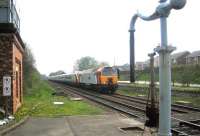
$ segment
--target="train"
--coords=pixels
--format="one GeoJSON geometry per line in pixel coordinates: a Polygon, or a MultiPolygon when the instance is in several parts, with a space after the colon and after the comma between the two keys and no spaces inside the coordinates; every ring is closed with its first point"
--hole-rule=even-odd
{"type": "Polygon", "coordinates": [[[49,76],[49,80],[52,81],[63,83],[73,86],[90,89],[93,90],[97,91],[101,93],[111,94],[115,93],[118,87],[118,72],[116,68],[112,67],[111,67],[106,66],[102,67],[91,69],[80,71],[70,74],[65,74],[53,76],[49,76]]]}

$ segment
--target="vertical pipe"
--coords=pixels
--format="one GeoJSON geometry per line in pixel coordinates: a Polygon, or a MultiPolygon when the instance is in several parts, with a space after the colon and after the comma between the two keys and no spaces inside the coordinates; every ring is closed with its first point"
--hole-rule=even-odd
{"type": "Polygon", "coordinates": [[[135,82],[135,48],[134,41],[135,43],[134,38],[134,30],[129,30],[130,34],[130,81],[131,83],[135,82]]]}
{"type": "Polygon", "coordinates": [[[167,18],[166,17],[162,17],[160,18],[161,30],[161,45],[162,47],[166,47],[168,43],[167,40],[167,18]]]}
{"type": "Polygon", "coordinates": [[[159,52],[159,63],[160,65],[159,70],[159,74],[160,92],[160,102],[159,106],[160,111],[159,122],[159,136],[171,136],[171,77],[170,58],[170,53],[167,48],[167,19],[166,17],[162,17],[160,18],[161,28],[161,48],[163,48],[163,50],[159,52]]]}
{"type": "Polygon", "coordinates": [[[151,74],[150,72],[151,79],[150,82],[150,86],[151,100],[151,105],[152,109],[155,108],[155,94],[154,89],[155,91],[155,86],[154,81],[155,83],[154,78],[154,73],[155,75],[154,70],[154,57],[155,53],[151,53],[153,54],[149,54],[150,58],[150,70],[151,74]]]}

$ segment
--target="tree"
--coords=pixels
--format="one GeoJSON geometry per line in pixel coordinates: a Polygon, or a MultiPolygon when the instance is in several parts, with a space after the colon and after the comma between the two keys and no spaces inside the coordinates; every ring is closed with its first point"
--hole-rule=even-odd
{"type": "Polygon", "coordinates": [[[109,62],[102,61],[104,62],[100,62],[99,65],[98,63],[99,67],[107,66],[111,66],[107,63],[109,62]]]}
{"type": "Polygon", "coordinates": [[[27,44],[25,44],[24,55],[23,53],[24,57],[23,55],[23,60],[24,66],[23,64],[24,68],[24,74],[26,75],[27,74],[35,68],[35,60],[31,50],[27,44]]]}
{"type": "Polygon", "coordinates": [[[183,66],[182,72],[180,76],[181,76],[180,80],[183,85],[187,84],[185,85],[188,87],[189,87],[191,83],[192,79],[193,81],[195,76],[194,75],[193,66],[188,65],[184,67],[183,66]]]}
{"type": "Polygon", "coordinates": [[[24,83],[24,87],[26,91],[27,89],[25,88],[31,88],[32,86],[32,77],[31,79],[33,72],[37,71],[35,67],[35,60],[31,50],[27,44],[25,44],[24,52],[23,57],[23,67],[24,83]]]}
{"type": "Polygon", "coordinates": [[[82,57],[82,58],[76,61],[75,66],[77,66],[73,68],[80,71],[89,69],[98,67],[98,63],[95,59],[95,58],[87,56],[86,57],[82,57]]]}

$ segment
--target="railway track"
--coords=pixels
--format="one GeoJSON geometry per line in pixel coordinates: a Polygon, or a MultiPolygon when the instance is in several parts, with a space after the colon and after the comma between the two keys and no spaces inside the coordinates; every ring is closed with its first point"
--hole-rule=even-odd
{"type": "MultiPolygon", "coordinates": [[[[83,97],[95,102],[103,105],[107,107],[111,108],[128,115],[138,119],[139,120],[144,122],[145,120],[145,111],[146,99],[142,98],[126,96],[118,94],[110,95],[105,95],[97,93],[95,93],[91,91],[86,91],[82,89],[68,86],[61,84],[53,83],[55,87],[56,86],[60,86],[60,89],[62,89],[65,95],[69,95],[73,96],[75,94],[79,96],[83,97]]],[[[173,116],[172,118],[173,126],[172,131],[173,135],[189,136],[190,135],[200,135],[200,117],[191,121],[186,121],[173,116]]],[[[172,111],[180,115],[184,114],[188,114],[191,112],[199,112],[200,114],[200,109],[181,105],[173,104],[172,107],[172,111]]]]}
{"type": "Polygon", "coordinates": [[[187,121],[179,119],[172,117],[172,121],[178,122],[179,123],[175,126],[173,126],[172,133],[176,135],[187,136],[191,136],[191,135],[195,136],[199,136],[200,134],[200,122],[199,118],[198,120],[187,121]]]}
{"type": "MultiPolygon", "coordinates": [[[[128,100],[133,101],[140,103],[141,103],[145,104],[147,100],[148,99],[133,96],[129,96],[118,94],[114,94],[115,97],[119,97],[119,98],[128,100]]],[[[200,112],[200,109],[199,108],[187,106],[178,104],[172,104],[171,107],[172,105],[172,110],[178,108],[181,110],[184,110],[182,111],[186,110],[191,112],[192,111],[196,112],[200,112]]]]}
{"type": "Polygon", "coordinates": [[[134,117],[139,119],[143,119],[145,115],[145,113],[144,115],[145,109],[139,108],[135,106],[130,105],[122,102],[117,101],[113,99],[106,99],[106,98],[101,96],[101,94],[95,94],[91,92],[87,92],[81,89],[79,89],[63,85],[61,85],[65,95],[70,94],[72,96],[74,94],[78,95],[79,96],[83,97],[95,102],[99,103],[103,105],[111,108],[126,114],[134,117]]]}

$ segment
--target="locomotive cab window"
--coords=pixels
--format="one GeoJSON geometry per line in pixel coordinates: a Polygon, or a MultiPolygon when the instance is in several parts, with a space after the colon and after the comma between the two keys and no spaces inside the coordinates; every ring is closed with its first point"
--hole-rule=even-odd
{"type": "Polygon", "coordinates": [[[117,76],[118,74],[118,72],[116,68],[112,68],[112,74],[117,76]]]}
{"type": "Polygon", "coordinates": [[[108,67],[105,67],[102,71],[102,75],[105,76],[111,76],[112,74],[112,68],[108,67]]]}

